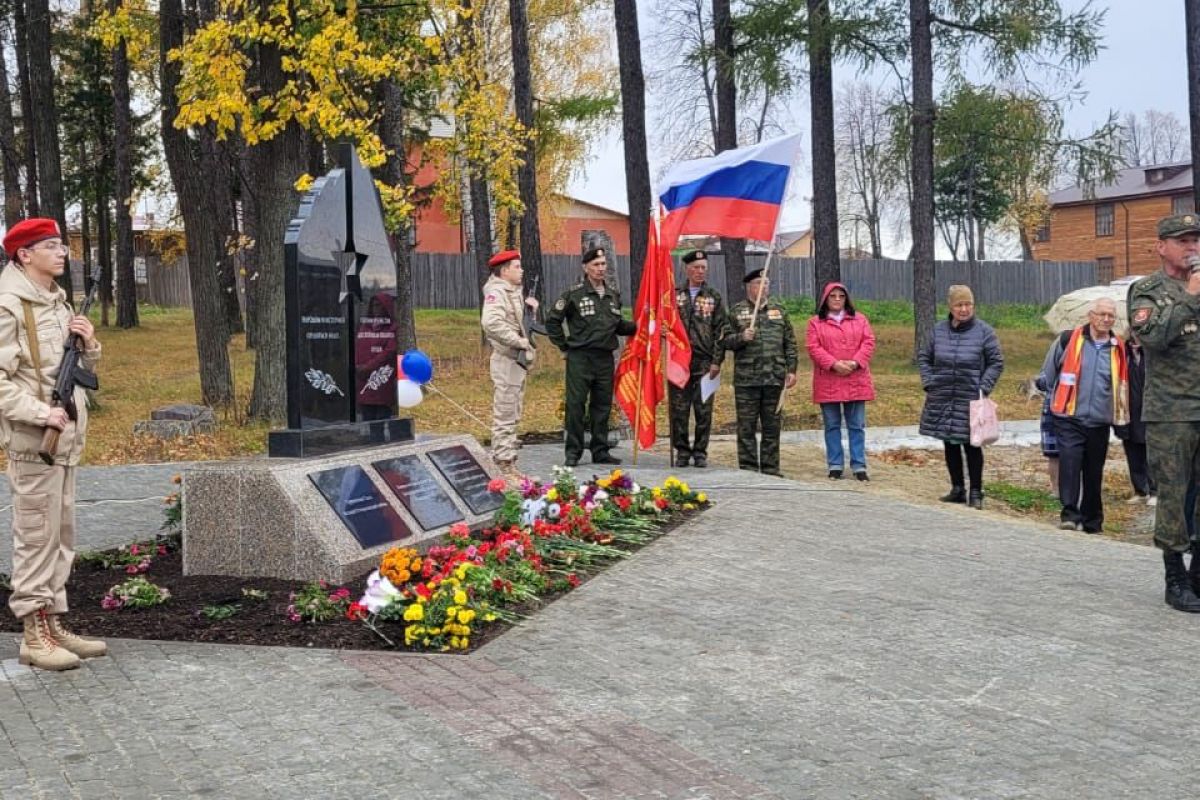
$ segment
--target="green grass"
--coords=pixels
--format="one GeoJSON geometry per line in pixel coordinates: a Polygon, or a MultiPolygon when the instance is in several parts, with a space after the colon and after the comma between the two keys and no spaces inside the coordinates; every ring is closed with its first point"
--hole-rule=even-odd
{"type": "MultiPolygon", "coordinates": [[[[1045,330],[1047,326],[1042,316],[1049,310],[1049,305],[1021,304],[995,304],[977,306],[977,316],[998,329],[1003,328],[1013,330],[1045,330]]],[[[868,317],[873,325],[914,325],[914,307],[909,301],[891,300],[886,301],[854,300],[854,305],[868,317]]],[[[783,298],[781,302],[795,321],[806,319],[814,313],[815,304],[812,298],[783,298]]],[[[939,303],[936,319],[944,319],[948,314],[948,307],[939,303]]]]}
{"type": "Polygon", "coordinates": [[[1056,497],[1041,489],[1033,489],[1003,482],[985,484],[985,491],[988,498],[1004,502],[1016,510],[1041,514],[1055,512],[1061,509],[1060,501],[1056,497]]]}

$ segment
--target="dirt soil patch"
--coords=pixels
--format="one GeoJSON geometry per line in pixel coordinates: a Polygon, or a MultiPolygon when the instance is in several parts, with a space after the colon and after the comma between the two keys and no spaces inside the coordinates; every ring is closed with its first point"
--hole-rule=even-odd
{"type": "MultiPolygon", "coordinates": [[[[1047,532],[1057,535],[1060,509],[1056,496],[1051,494],[1046,462],[1038,446],[986,447],[984,469],[985,497],[984,514],[996,514],[1045,524],[1047,532]]],[[[903,449],[867,454],[870,482],[859,482],[851,476],[837,482],[838,488],[887,496],[913,503],[946,507],[937,499],[950,489],[942,450],[903,449]]],[[[1145,545],[1152,545],[1153,509],[1143,504],[1127,504],[1132,493],[1122,448],[1110,445],[1104,480],[1105,537],[1145,545]]],[[[811,445],[784,445],[781,449],[781,470],[786,477],[807,482],[829,483],[823,447],[811,445]]],[[[714,442],[710,448],[710,463],[736,467],[736,445],[731,442],[714,442]]],[[[679,476],[686,480],[689,470],[681,470],[679,476]]]]}
{"type": "MultiPolygon", "coordinates": [[[[182,552],[177,548],[155,558],[143,577],[171,592],[169,601],[153,608],[109,610],[101,608],[101,600],[111,588],[129,577],[122,568],[106,568],[92,561],[77,561],[67,586],[72,630],[90,636],[153,640],[333,649],[433,651],[419,647],[404,647],[404,622],[378,622],[379,629],[398,646],[393,647],[361,622],[340,617],[332,621],[316,623],[291,622],[286,614],[293,593],[301,590],[307,582],[267,578],[182,575],[182,552]],[[209,619],[204,612],[205,608],[237,605],[236,613],[225,619],[209,619]],[[267,593],[264,599],[255,599],[246,592],[267,593]]],[[[454,653],[471,652],[514,626],[498,619],[474,630],[469,648],[454,653]]],[[[543,594],[537,603],[505,607],[524,617],[531,616],[567,592],[543,594]]],[[[361,597],[369,572],[345,584],[353,600],[361,597]]],[[[0,631],[20,632],[21,624],[10,614],[0,614],[0,631]]],[[[663,536],[699,511],[683,513],[665,522],[661,530],[663,536]]],[[[0,604],[6,608],[10,592],[5,581],[0,581],[0,604]]],[[[577,571],[581,584],[603,571],[603,567],[590,572],[577,571]]],[[[621,548],[632,554],[642,547],[629,546],[621,548]]],[[[331,584],[330,592],[340,587],[331,584]]]]}

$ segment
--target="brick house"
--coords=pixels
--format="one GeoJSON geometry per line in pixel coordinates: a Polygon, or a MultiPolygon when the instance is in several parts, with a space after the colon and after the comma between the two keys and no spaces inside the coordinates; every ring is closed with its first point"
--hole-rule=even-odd
{"type": "Polygon", "coordinates": [[[1038,260],[1095,260],[1098,266],[1097,275],[1101,284],[1129,274],[1149,274],[1160,265],[1155,250],[1157,221],[1166,215],[1195,212],[1191,161],[1126,168],[1119,172],[1114,183],[1086,192],[1078,186],[1055,192],[1049,196],[1050,209],[1047,223],[1035,231],[1031,242],[1033,257],[1038,260]]]}

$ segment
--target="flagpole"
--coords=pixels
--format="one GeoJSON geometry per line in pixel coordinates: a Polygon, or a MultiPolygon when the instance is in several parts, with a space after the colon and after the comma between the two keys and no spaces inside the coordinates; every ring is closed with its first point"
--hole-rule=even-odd
{"type": "MultiPolygon", "coordinates": [[[[782,203],[777,216],[761,278],[765,281],[768,277],[772,259],[775,253],[779,227],[782,217],[782,203]]],[[[795,160],[794,158],[788,172],[783,195],[783,203],[786,203],[795,172],[795,160]]],[[[756,327],[757,316],[761,306],[760,299],[762,295],[761,289],[757,298],[756,296],[751,322],[749,328],[753,331],[756,327]]]]}

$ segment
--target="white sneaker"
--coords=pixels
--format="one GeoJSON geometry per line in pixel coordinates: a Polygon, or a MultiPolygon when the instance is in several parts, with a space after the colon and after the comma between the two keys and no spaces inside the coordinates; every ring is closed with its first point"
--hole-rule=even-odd
{"type": "Polygon", "coordinates": [[[1146,505],[1150,507],[1157,507],[1157,495],[1150,495],[1146,500],[1146,505]]]}
{"type": "Polygon", "coordinates": [[[1146,496],[1137,494],[1134,494],[1125,501],[1126,504],[1133,505],[1144,504],[1147,500],[1146,496]]]}

